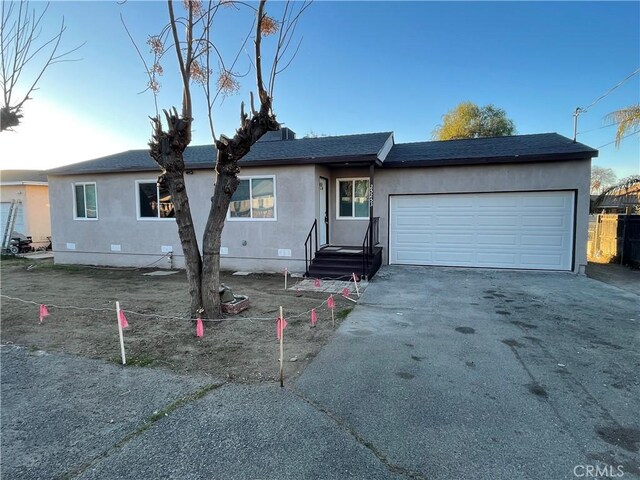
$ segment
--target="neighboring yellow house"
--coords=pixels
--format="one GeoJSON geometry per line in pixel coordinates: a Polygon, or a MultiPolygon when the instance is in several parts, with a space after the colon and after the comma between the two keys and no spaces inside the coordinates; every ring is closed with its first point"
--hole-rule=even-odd
{"type": "Polygon", "coordinates": [[[51,234],[50,209],[47,176],[45,172],[40,170],[0,170],[0,234],[4,236],[7,228],[8,218],[12,203],[17,207],[13,231],[33,238],[33,248],[46,247],[49,243],[49,238],[51,234]]]}

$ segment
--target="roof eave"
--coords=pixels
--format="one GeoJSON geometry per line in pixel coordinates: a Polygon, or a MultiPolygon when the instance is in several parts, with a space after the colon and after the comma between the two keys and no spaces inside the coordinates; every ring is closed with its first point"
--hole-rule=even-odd
{"type": "Polygon", "coordinates": [[[495,157],[463,158],[405,161],[384,162],[383,168],[400,168],[423,167],[455,166],[474,165],[520,163],[528,163],[558,161],[565,161],[588,160],[598,156],[598,151],[594,150],[590,152],[583,152],[568,154],[556,154],[509,156],[495,157]]]}
{"type": "MultiPolygon", "coordinates": [[[[330,157],[311,157],[261,160],[240,160],[238,165],[242,168],[247,167],[288,166],[323,164],[342,165],[368,165],[378,161],[376,153],[367,155],[346,156],[330,157]]],[[[110,174],[159,171],[159,167],[155,168],[151,167],[147,168],[136,167],[130,168],[124,167],[117,170],[109,169],[96,169],[81,171],[49,171],[48,175],[54,176],[75,175],[110,174]]],[[[199,163],[190,164],[187,162],[185,166],[185,171],[192,170],[206,170],[215,168],[215,162],[199,163]]]]}
{"type": "Polygon", "coordinates": [[[47,186],[48,184],[47,182],[35,181],[17,181],[13,182],[0,182],[0,186],[24,186],[22,185],[29,186],[47,186]]]}

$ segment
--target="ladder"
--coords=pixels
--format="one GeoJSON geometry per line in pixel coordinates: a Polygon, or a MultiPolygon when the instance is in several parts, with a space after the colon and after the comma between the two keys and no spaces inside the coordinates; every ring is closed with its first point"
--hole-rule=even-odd
{"type": "Polygon", "coordinates": [[[12,200],[9,210],[8,215],[5,226],[2,243],[2,249],[5,250],[9,247],[10,242],[12,233],[14,229],[17,217],[18,209],[21,203],[21,200],[12,200]]]}

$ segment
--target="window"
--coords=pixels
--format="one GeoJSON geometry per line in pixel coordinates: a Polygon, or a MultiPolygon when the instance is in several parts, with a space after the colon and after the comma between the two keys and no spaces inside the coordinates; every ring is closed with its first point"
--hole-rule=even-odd
{"type": "Polygon", "coordinates": [[[338,197],[337,204],[337,218],[369,218],[369,179],[359,178],[361,179],[337,179],[337,193],[338,197]]]}
{"type": "Polygon", "coordinates": [[[275,176],[268,177],[248,177],[240,178],[240,182],[237,189],[232,197],[229,209],[228,219],[233,220],[276,220],[275,199],[275,176]]]}
{"type": "Polygon", "coordinates": [[[170,219],[175,218],[175,212],[171,197],[168,188],[158,186],[155,181],[137,181],[138,210],[138,219],[170,219]]]}
{"type": "Polygon", "coordinates": [[[93,183],[78,183],[74,184],[75,209],[74,214],[74,219],[97,219],[97,202],[96,185],[94,181],[93,183]]]}

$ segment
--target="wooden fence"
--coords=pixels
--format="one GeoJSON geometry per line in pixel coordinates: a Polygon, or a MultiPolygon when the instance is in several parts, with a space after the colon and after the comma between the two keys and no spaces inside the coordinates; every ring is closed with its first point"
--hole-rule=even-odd
{"type": "Polygon", "coordinates": [[[588,261],[598,263],[619,263],[636,267],[640,265],[640,215],[599,214],[589,225],[589,233],[587,249],[587,255],[588,261]]]}

